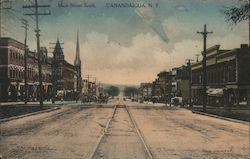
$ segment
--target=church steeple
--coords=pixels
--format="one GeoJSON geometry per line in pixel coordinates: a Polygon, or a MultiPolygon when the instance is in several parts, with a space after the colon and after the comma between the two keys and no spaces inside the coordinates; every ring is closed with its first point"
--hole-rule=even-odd
{"type": "Polygon", "coordinates": [[[77,31],[77,37],[76,50],[76,54],[75,58],[74,65],[77,66],[81,65],[80,54],[79,41],[79,31],[77,31]]]}
{"type": "Polygon", "coordinates": [[[58,55],[61,54],[63,54],[63,51],[61,45],[59,41],[59,38],[57,38],[57,41],[54,49],[54,53],[58,55]]]}
{"type": "Polygon", "coordinates": [[[82,91],[82,83],[81,70],[81,66],[80,53],[79,38],[79,31],[77,31],[77,35],[76,50],[76,54],[74,63],[76,71],[76,91],[80,93],[81,95],[82,91]]]}

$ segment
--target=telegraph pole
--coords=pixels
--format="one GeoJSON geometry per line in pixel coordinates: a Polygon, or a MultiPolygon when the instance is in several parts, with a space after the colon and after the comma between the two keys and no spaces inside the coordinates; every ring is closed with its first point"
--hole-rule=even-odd
{"type": "Polygon", "coordinates": [[[36,28],[35,33],[36,31],[37,45],[38,62],[39,76],[39,94],[40,100],[39,98],[40,106],[41,108],[43,105],[43,93],[42,76],[42,63],[41,59],[40,44],[40,37],[39,20],[39,16],[42,15],[50,15],[50,13],[39,13],[39,8],[47,8],[51,6],[49,5],[38,5],[38,0],[35,0],[35,4],[33,5],[23,6],[23,8],[33,8],[35,9],[35,13],[24,14],[30,16],[35,16],[36,22],[36,28]]]}
{"type": "Polygon", "coordinates": [[[89,87],[90,75],[87,75],[87,93],[89,96],[89,87]]]}
{"type": "Polygon", "coordinates": [[[189,107],[192,108],[192,72],[191,65],[191,61],[194,61],[191,59],[186,59],[187,61],[188,72],[189,82],[189,107]]]}
{"type": "Polygon", "coordinates": [[[97,78],[95,76],[94,80],[95,78],[94,82],[95,80],[95,95],[97,95],[97,78]]]}
{"type": "Polygon", "coordinates": [[[207,77],[206,62],[206,48],[207,36],[208,34],[212,34],[214,32],[208,32],[206,27],[206,23],[204,26],[204,31],[202,32],[197,32],[198,34],[202,34],[203,38],[203,46],[204,46],[202,54],[203,56],[202,64],[203,78],[202,82],[203,88],[202,92],[203,96],[203,103],[202,101],[203,107],[203,111],[206,112],[207,96],[206,88],[207,86],[207,77]]]}
{"type": "Polygon", "coordinates": [[[199,62],[199,58],[200,54],[196,54],[196,62],[199,62]]]}
{"type": "Polygon", "coordinates": [[[25,38],[24,42],[25,48],[24,46],[25,51],[24,58],[25,69],[24,76],[25,80],[24,78],[25,82],[25,104],[27,104],[28,98],[28,91],[27,76],[27,62],[28,54],[27,39],[27,35],[28,25],[28,21],[24,19],[22,19],[22,22],[23,26],[22,26],[25,30],[25,38]]]}
{"type": "Polygon", "coordinates": [[[172,104],[171,102],[172,94],[172,69],[169,73],[169,78],[170,76],[169,81],[169,103],[170,101],[169,105],[171,108],[172,104]]]}
{"type": "Polygon", "coordinates": [[[52,92],[53,93],[52,100],[52,104],[54,104],[56,100],[57,91],[57,87],[58,73],[57,69],[58,67],[58,63],[56,59],[55,55],[53,55],[52,66],[52,85],[53,83],[52,92]]]}
{"type": "Polygon", "coordinates": [[[90,87],[89,89],[90,76],[92,75],[86,75],[87,79],[87,95],[89,101],[90,87]]]}
{"type": "Polygon", "coordinates": [[[2,31],[1,33],[2,27],[2,19],[1,21],[2,17],[2,0],[0,0],[0,37],[2,37],[2,31]]]}

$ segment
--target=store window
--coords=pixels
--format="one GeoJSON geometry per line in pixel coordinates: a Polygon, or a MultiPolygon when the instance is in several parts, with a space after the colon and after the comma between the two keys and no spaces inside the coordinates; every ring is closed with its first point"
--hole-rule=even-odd
{"type": "Polygon", "coordinates": [[[9,77],[12,78],[12,72],[13,72],[11,68],[9,68],[9,77]]]}
{"type": "Polygon", "coordinates": [[[12,54],[12,49],[10,49],[10,60],[11,60],[13,55],[12,54]]]}

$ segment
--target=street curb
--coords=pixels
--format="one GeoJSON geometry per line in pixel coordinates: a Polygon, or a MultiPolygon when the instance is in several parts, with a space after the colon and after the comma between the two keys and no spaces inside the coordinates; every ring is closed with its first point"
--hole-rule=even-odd
{"type": "Polygon", "coordinates": [[[62,108],[59,107],[56,107],[52,108],[40,111],[35,112],[22,115],[12,117],[8,118],[0,119],[0,123],[1,123],[13,120],[22,118],[30,116],[39,114],[53,111],[60,109],[62,108]]]}
{"type": "Polygon", "coordinates": [[[192,113],[196,114],[203,115],[215,118],[224,120],[233,122],[240,123],[245,125],[249,125],[249,122],[239,120],[235,119],[228,118],[215,115],[202,112],[190,110],[192,111],[192,113]]]}

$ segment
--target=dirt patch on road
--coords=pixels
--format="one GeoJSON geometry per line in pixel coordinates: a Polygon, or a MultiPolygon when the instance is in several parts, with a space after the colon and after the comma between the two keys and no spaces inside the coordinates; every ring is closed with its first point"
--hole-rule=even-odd
{"type": "Polygon", "coordinates": [[[94,159],[143,159],[147,158],[145,152],[144,148],[131,122],[128,114],[125,108],[123,107],[118,107],[115,114],[114,118],[111,122],[109,127],[96,152],[94,159]]]}
{"type": "Polygon", "coordinates": [[[238,159],[247,158],[249,151],[248,136],[249,138],[248,126],[241,124],[205,116],[193,114],[192,112],[184,109],[173,110],[157,109],[138,109],[130,108],[131,112],[149,147],[153,155],[157,159],[163,159],[167,158],[176,159],[215,159],[213,158],[222,159],[226,158],[229,159],[238,159]]]}

